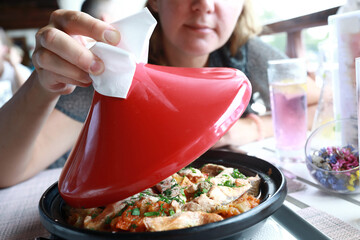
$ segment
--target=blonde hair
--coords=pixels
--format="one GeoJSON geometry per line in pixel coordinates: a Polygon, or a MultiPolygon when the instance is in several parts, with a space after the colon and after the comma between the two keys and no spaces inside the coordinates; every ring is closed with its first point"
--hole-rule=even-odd
{"type": "MultiPolygon", "coordinates": [[[[226,44],[229,46],[232,57],[237,53],[238,49],[246,43],[250,38],[259,34],[262,30],[261,26],[258,22],[254,12],[252,4],[252,0],[244,0],[244,5],[233,32],[226,44]]],[[[167,65],[167,62],[163,48],[162,37],[162,31],[161,26],[158,15],[151,7],[149,3],[147,3],[146,6],[151,12],[158,22],[156,27],[150,40],[149,58],[149,62],[160,65],[167,65]]]]}
{"type": "Polygon", "coordinates": [[[12,41],[6,33],[4,29],[0,27],[0,45],[4,45],[8,47],[8,48],[12,47],[13,43],[12,41]]]}

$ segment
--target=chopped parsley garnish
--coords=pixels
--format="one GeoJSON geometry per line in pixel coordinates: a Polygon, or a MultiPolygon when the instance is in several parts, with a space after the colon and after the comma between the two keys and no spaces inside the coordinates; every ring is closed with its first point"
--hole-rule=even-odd
{"type": "Polygon", "coordinates": [[[115,216],[115,217],[120,216],[124,213],[127,208],[125,207],[119,211],[115,216]]]}
{"type": "Polygon", "coordinates": [[[128,218],[129,214],[130,213],[133,211],[130,209],[126,211],[126,215],[128,218]]]}
{"type": "Polygon", "coordinates": [[[160,208],[160,212],[159,210],[160,214],[160,215],[165,216],[166,216],[165,209],[163,207],[164,203],[161,203],[160,208]]]}
{"type": "Polygon", "coordinates": [[[132,228],[134,229],[138,227],[137,226],[136,224],[132,224],[131,227],[132,228]]]}
{"type": "Polygon", "coordinates": [[[156,195],[152,193],[148,190],[146,190],[144,191],[140,193],[139,192],[139,197],[140,199],[147,196],[154,196],[156,195]]]}
{"type": "Polygon", "coordinates": [[[166,196],[170,196],[172,193],[172,189],[170,188],[171,189],[167,189],[163,192],[165,195],[166,196]]]}
{"type": "Polygon", "coordinates": [[[186,196],[184,190],[184,188],[182,188],[181,187],[180,192],[182,196],[186,196]]]}
{"type": "Polygon", "coordinates": [[[202,194],[206,193],[210,190],[203,188],[205,189],[199,190],[195,193],[194,198],[195,198],[201,195],[202,194]]]}
{"type": "Polygon", "coordinates": [[[159,196],[159,201],[161,201],[165,202],[169,204],[171,203],[172,199],[171,199],[168,197],[161,194],[159,196]]]}
{"type": "Polygon", "coordinates": [[[246,176],[240,172],[239,171],[238,169],[234,169],[233,173],[230,175],[234,178],[237,178],[246,179],[246,176]]]}
{"type": "Polygon", "coordinates": [[[159,216],[160,214],[161,213],[155,211],[153,212],[145,212],[144,215],[145,217],[154,216],[159,216]]]}
{"type": "Polygon", "coordinates": [[[235,187],[237,187],[235,183],[233,183],[229,180],[227,180],[222,184],[218,184],[218,186],[235,187]]]}
{"type": "Polygon", "coordinates": [[[196,171],[193,167],[189,167],[192,172],[192,173],[196,173],[196,171]]]}
{"type": "Polygon", "coordinates": [[[131,215],[135,216],[139,216],[140,214],[140,209],[138,208],[134,208],[131,213],[131,215]]]}
{"type": "Polygon", "coordinates": [[[93,214],[92,214],[91,218],[93,219],[97,217],[98,215],[99,214],[95,213],[93,214]]]}
{"type": "Polygon", "coordinates": [[[207,177],[209,178],[205,179],[205,181],[211,184],[212,184],[210,180],[214,177],[207,177]]]}
{"type": "Polygon", "coordinates": [[[163,201],[169,204],[174,200],[180,203],[184,203],[186,202],[182,199],[181,199],[180,195],[172,196],[171,196],[173,193],[173,191],[176,191],[175,187],[179,188],[179,193],[184,196],[185,196],[184,189],[179,186],[181,185],[177,184],[176,184],[171,187],[171,188],[164,191],[163,194],[159,194],[158,197],[159,197],[159,201],[163,201]]]}
{"type": "Polygon", "coordinates": [[[105,224],[110,224],[112,219],[111,220],[110,216],[108,216],[105,221],[105,224]]]}
{"type": "Polygon", "coordinates": [[[175,211],[171,209],[169,211],[169,215],[171,216],[175,214],[175,211]]]}

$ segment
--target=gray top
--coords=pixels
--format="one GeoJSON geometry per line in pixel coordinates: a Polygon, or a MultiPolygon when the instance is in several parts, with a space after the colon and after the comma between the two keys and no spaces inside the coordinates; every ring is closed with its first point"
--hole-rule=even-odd
{"type": "Polygon", "coordinates": [[[255,39],[248,42],[248,62],[247,66],[248,70],[248,77],[252,84],[253,89],[253,93],[260,92],[260,97],[264,102],[267,110],[270,110],[269,88],[267,72],[268,62],[270,60],[288,58],[285,54],[279,51],[260,41],[260,39],[255,39]]]}
{"type": "Polygon", "coordinates": [[[255,37],[250,39],[245,45],[240,48],[234,57],[230,56],[229,50],[226,46],[221,48],[210,55],[209,66],[214,67],[219,67],[219,66],[236,68],[242,71],[248,78],[252,86],[252,98],[246,112],[245,112],[243,116],[250,112],[255,112],[250,107],[254,101],[254,97],[258,100],[262,100],[267,110],[270,110],[269,87],[267,73],[268,60],[280,59],[287,58],[287,56],[266,43],[262,42],[259,38],[255,37]]]}

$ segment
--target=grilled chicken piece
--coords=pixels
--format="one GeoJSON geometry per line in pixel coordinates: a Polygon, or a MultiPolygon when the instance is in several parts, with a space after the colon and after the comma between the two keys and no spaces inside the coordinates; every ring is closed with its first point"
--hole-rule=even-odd
{"type": "Polygon", "coordinates": [[[182,192],[182,186],[179,185],[176,179],[172,176],[170,176],[159,183],[155,185],[155,189],[168,198],[172,199],[177,198],[182,202],[184,202],[185,204],[186,198],[182,192]]]}
{"type": "Polygon", "coordinates": [[[183,179],[179,185],[182,187],[187,187],[193,185],[193,184],[189,179],[189,177],[188,179],[185,175],[183,178],[183,179]]]}
{"type": "Polygon", "coordinates": [[[213,177],[217,175],[225,169],[226,167],[220,165],[212,164],[208,164],[204,165],[201,169],[201,172],[206,174],[210,177],[213,177]]]}
{"type": "Polygon", "coordinates": [[[84,219],[88,216],[98,215],[102,210],[103,209],[95,208],[72,208],[68,205],[65,205],[64,209],[68,217],[67,222],[71,225],[82,228],[84,227],[84,219]]]}
{"type": "Polygon", "coordinates": [[[173,200],[173,202],[172,200],[170,206],[174,209],[175,213],[177,213],[181,212],[181,206],[178,201],[173,200]]]}
{"type": "Polygon", "coordinates": [[[193,184],[186,176],[180,176],[180,175],[176,173],[172,175],[172,176],[181,187],[185,187],[190,186],[193,184]]]}
{"type": "Polygon", "coordinates": [[[241,196],[241,197],[230,203],[225,205],[219,206],[219,208],[214,212],[225,218],[228,218],[242,213],[248,211],[259,204],[260,200],[246,193],[241,196]]]}
{"type": "Polygon", "coordinates": [[[169,177],[163,180],[159,183],[155,185],[155,188],[161,193],[162,193],[166,190],[171,188],[171,186],[176,184],[177,183],[175,179],[171,176],[169,176],[169,177]]]}
{"type": "Polygon", "coordinates": [[[212,186],[208,192],[200,195],[200,196],[189,202],[184,205],[183,210],[188,211],[200,211],[211,212],[215,211],[218,206],[222,205],[227,204],[235,200],[245,193],[251,186],[249,182],[248,184],[241,187],[233,187],[233,188],[222,186],[212,186]]]}
{"type": "Polygon", "coordinates": [[[125,201],[122,200],[112,204],[107,205],[103,212],[94,218],[90,216],[85,217],[84,222],[84,228],[90,229],[99,230],[103,229],[105,224],[106,219],[114,217],[115,214],[120,211],[127,205],[125,201]]]}
{"type": "Polygon", "coordinates": [[[227,168],[223,166],[219,165],[211,164],[207,164],[200,170],[204,173],[207,174],[212,177],[211,182],[216,185],[221,184],[223,184],[226,180],[230,183],[234,183],[237,185],[235,186],[240,186],[244,184],[247,185],[249,181],[251,185],[251,187],[248,191],[248,193],[254,196],[258,196],[260,190],[260,186],[261,178],[257,175],[253,177],[248,177],[245,179],[240,178],[236,179],[235,180],[232,176],[233,171],[234,173],[234,168],[227,168]]]}
{"type": "Polygon", "coordinates": [[[224,218],[216,214],[211,213],[197,212],[180,212],[180,213],[167,217],[148,217],[144,218],[144,223],[148,231],[154,232],[155,231],[160,231],[180,229],[185,228],[197,226],[222,220],[224,218]]]}
{"type": "Polygon", "coordinates": [[[210,198],[204,194],[201,195],[193,200],[185,204],[183,208],[184,211],[190,211],[194,212],[199,211],[211,212],[218,206],[218,202],[210,198]]]}
{"type": "Polygon", "coordinates": [[[261,178],[257,175],[254,177],[249,177],[248,176],[247,181],[248,179],[251,185],[251,188],[249,189],[247,193],[256,197],[258,196],[260,192],[260,188],[261,178]]]}
{"type": "MultiPolygon", "coordinates": [[[[100,230],[104,228],[106,220],[111,219],[119,212],[125,207],[126,207],[128,202],[130,202],[137,201],[141,199],[141,193],[137,194],[123,200],[121,200],[112,204],[107,205],[105,209],[97,216],[93,218],[93,217],[89,216],[85,217],[84,222],[84,228],[96,230],[100,230]]],[[[146,197],[150,200],[149,201],[155,202],[159,199],[157,198],[149,196],[146,197]]],[[[146,192],[151,193],[153,193],[152,189],[147,189],[146,192]]]]}
{"type": "Polygon", "coordinates": [[[227,168],[222,166],[211,164],[207,164],[202,168],[202,172],[212,177],[209,182],[201,182],[206,183],[207,187],[201,186],[201,183],[191,186],[186,190],[187,195],[194,194],[195,198],[184,205],[183,210],[188,211],[200,211],[211,212],[215,211],[218,206],[222,205],[227,204],[237,199],[250,189],[251,185],[249,180],[244,178],[233,178],[234,168],[227,168]],[[196,193],[200,193],[200,196],[196,196],[196,193]],[[209,186],[210,182],[212,184],[209,186]]]}
{"type": "Polygon", "coordinates": [[[217,185],[221,185],[225,183],[226,181],[229,184],[234,184],[235,182],[235,178],[233,178],[231,174],[234,172],[234,168],[225,168],[224,170],[217,175],[211,178],[210,181],[212,184],[217,185]]]}
{"type": "Polygon", "coordinates": [[[177,173],[181,176],[185,176],[193,183],[197,183],[205,180],[205,178],[201,171],[198,169],[190,167],[187,167],[182,169],[177,173]]]}
{"type": "Polygon", "coordinates": [[[227,204],[235,200],[245,193],[252,186],[248,183],[248,184],[241,187],[233,187],[233,188],[222,186],[215,186],[211,188],[207,195],[209,198],[214,200],[220,204],[223,205],[223,204],[227,204]]]}

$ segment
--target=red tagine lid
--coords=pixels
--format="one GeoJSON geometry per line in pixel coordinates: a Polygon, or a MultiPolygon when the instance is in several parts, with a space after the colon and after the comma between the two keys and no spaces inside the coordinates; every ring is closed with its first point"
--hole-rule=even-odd
{"type": "Polygon", "coordinates": [[[59,191],[63,199],[70,205],[74,207],[98,207],[121,200],[152,186],[188,165],[215,144],[240,117],[249,102],[251,94],[251,86],[245,75],[238,70],[230,68],[182,68],[158,66],[149,64],[137,64],[132,84],[126,99],[104,96],[95,91],[92,104],[84,126],[59,179],[59,191]]]}

